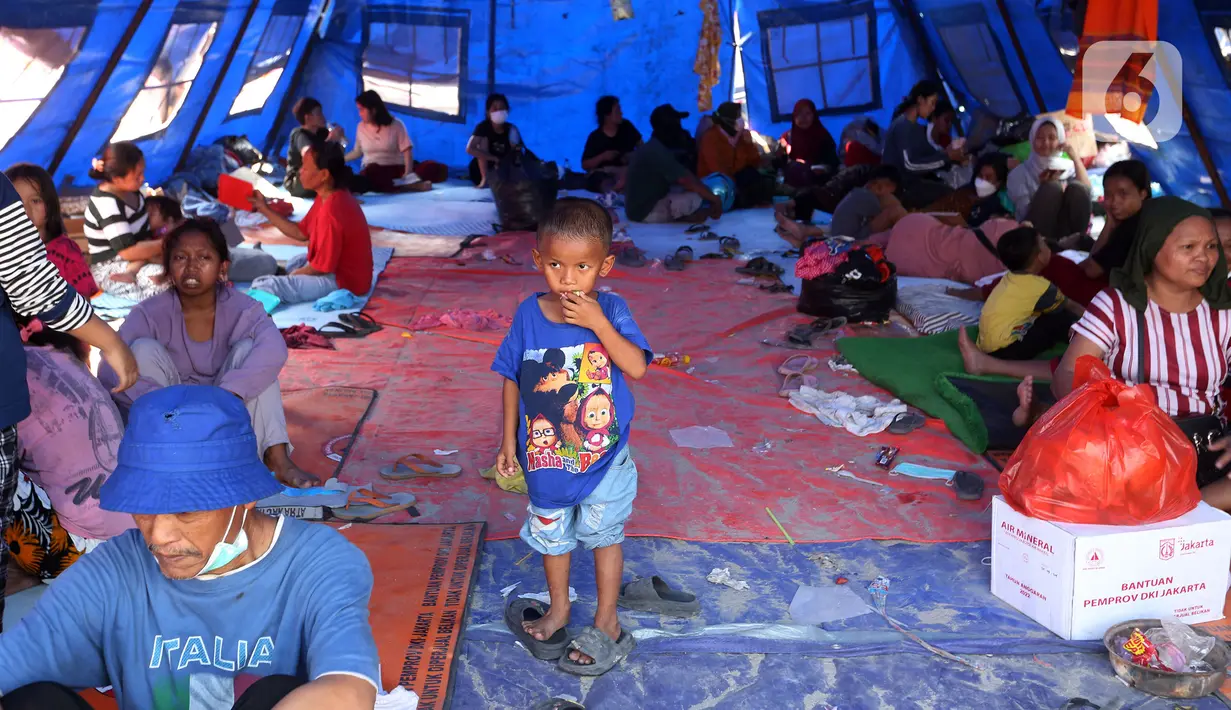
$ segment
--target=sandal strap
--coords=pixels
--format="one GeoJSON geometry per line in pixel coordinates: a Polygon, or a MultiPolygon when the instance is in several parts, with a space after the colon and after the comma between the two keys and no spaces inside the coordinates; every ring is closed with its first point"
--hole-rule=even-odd
{"type": "Polygon", "coordinates": [[[595,664],[606,658],[616,649],[616,642],[595,627],[591,626],[585,628],[581,633],[570,641],[569,648],[574,649],[594,659],[595,664]]]}

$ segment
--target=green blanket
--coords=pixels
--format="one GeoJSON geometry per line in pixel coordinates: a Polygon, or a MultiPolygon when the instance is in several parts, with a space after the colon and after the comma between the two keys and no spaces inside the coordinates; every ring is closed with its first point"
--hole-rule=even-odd
{"type": "MultiPolygon", "coordinates": [[[[975,453],[984,453],[988,445],[988,430],[982,415],[971,399],[956,388],[946,379],[946,375],[995,381],[1014,381],[1010,378],[993,376],[981,377],[966,375],[957,343],[957,330],[934,335],[912,338],[847,337],[836,340],[837,348],[861,375],[903,401],[924,411],[929,415],[943,420],[952,434],[975,453]]],[[[1063,352],[1063,347],[1059,347],[1042,360],[1063,352]]],[[[977,338],[977,327],[969,330],[972,339],[977,338]]]]}

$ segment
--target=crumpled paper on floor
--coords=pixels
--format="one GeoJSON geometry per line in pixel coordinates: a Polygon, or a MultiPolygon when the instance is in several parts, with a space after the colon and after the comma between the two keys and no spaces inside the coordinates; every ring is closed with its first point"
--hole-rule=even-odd
{"type": "Polygon", "coordinates": [[[715,427],[703,426],[694,426],[686,428],[670,430],[670,434],[675,444],[680,447],[700,449],[719,448],[728,448],[734,446],[728,434],[724,431],[715,427]]]}
{"type": "Polygon", "coordinates": [[[812,414],[827,425],[846,429],[851,433],[861,437],[886,431],[897,415],[907,411],[907,405],[896,399],[886,403],[871,396],[855,397],[840,391],[829,392],[813,388],[805,385],[790,393],[790,404],[800,410],[812,414]]]}
{"type": "Polygon", "coordinates": [[[726,586],[736,590],[745,591],[750,589],[748,582],[741,580],[734,580],[729,568],[714,568],[706,577],[707,581],[712,583],[726,586]]]}
{"type": "Polygon", "coordinates": [[[800,585],[797,590],[789,608],[792,619],[798,624],[818,625],[842,620],[873,612],[871,608],[847,586],[819,587],[800,585]]]}

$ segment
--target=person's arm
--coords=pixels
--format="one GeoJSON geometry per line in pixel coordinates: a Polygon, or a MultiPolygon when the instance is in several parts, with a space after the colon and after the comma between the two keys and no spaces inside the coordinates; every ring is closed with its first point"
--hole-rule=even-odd
{"type": "Polygon", "coordinates": [[[272,210],[261,193],[254,191],[249,198],[250,202],[255,210],[267,218],[269,222],[286,236],[297,241],[309,241],[309,236],[302,231],[298,224],[280,215],[272,210]]]}
{"type": "Polygon", "coordinates": [[[652,354],[644,344],[644,338],[640,337],[642,344],[634,343],[630,336],[639,337],[640,333],[630,315],[626,318],[625,325],[631,324],[633,332],[625,332],[610,321],[598,301],[585,294],[568,293],[564,295],[563,304],[565,322],[593,331],[607,351],[612,363],[627,376],[634,380],[639,380],[646,374],[652,354]]]}
{"type": "Polygon", "coordinates": [[[1073,179],[1088,188],[1091,188],[1091,182],[1086,168],[1083,161],[1078,157],[1076,152],[1070,143],[1067,143],[1062,146],[1062,150],[1070,157],[1074,164],[1075,175],[1073,179]]]}
{"type": "Polygon", "coordinates": [[[486,138],[478,135],[472,135],[469,140],[466,149],[466,153],[477,159],[482,163],[484,161],[495,161],[494,156],[487,152],[488,142],[486,138]]]}
{"type": "Polygon", "coordinates": [[[905,146],[904,151],[904,166],[907,171],[915,173],[927,173],[942,169],[950,163],[950,156],[946,151],[933,148],[927,139],[927,131],[926,127],[910,123],[903,122],[898,124],[896,129],[905,132],[904,139],[900,144],[905,146]]]}
{"type": "Polygon", "coordinates": [[[398,141],[399,149],[403,155],[405,163],[404,164],[405,175],[409,176],[413,174],[413,144],[404,123],[395,119],[399,129],[398,141]]]}
{"type": "Polygon", "coordinates": [[[1088,258],[1081,262],[1079,267],[1086,276],[1091,279],[1099,279],[1106,273],[1102,266],[1094,258],[1088,258]]]}
{"type": "Polygon", "coordinates": [[[117,254],[126,261],[157,261],[161,260],[163,253],[164,241],[161,239],[151,239],[138,242],[132,246],[118,251],[117,254]]]}
{"type": "MultiPolygon", "coordinates": [[[[249,306],[244,309],[231,333],[230,346],[242,339],[251,339],[253,343],[252,349],[241,365],[222,374],[216,385],[235,394],[246,401],[256,397],[276,381],[288,358],[288,350],[285,341],[277,327],[259,303],[249,302],[249,306]]],[[[247,301],[240,293],[230,293],[228,299],[247,301]]]]}
{"type": "Polygon", "coordinates": [[[1077,302],[1070,298],[1066,298],[1064,302],[1063,307],[1065,310],[1079,318],[1083,317],[1085,313],[1085,309],[1077,302]]]}
{"type": "Polygon", "coordinates": [[[1081,356],[1089,355],[1101,359],[1105,357],[1107,351],[1098,344],[1083,335],[1075,333],[1072,338],[1058,367],[1053,375],[1051,386],[1052,394],[1059,400],[1066,396],[1074,389],[1073,385],[1076,363],[1081,356]]]}
{"type": "MultiPolygon", "coordinates": [[[[306,542],[314,551],[313,560],[302,572],[299,598],[305,606],[303,624],[305,665],[309,682],[291,693],[273,707],[282,710],[314,710],[318,708],[338,708],[346,710],[372,710],[379,684],[379,659],[369,619],[369,605],[373,582],[371,568],[363,553],[335,532],[314,531],[306,542]]],[[[301,538],[309,534],[301,531],[301,538]]]]}
{"type": "Polygon", "coordinates": [[[1116,326],[1116,306],[1110,291],[1105,291],[1094,296],[1081,319],[1073,327],[1070,343],[1053,377],[1052,386],[1053,394],[1059,399],[1068,394],[1073,388],[1073,379],[1077,360],[1084,355],[1091,355],[1103,359],[1119,341],[1119,336],[1116,326]]]}
{"type": "Polygon", "coordinates": [[[347,152],[345,158],[346,162],[351,162],[360,158],[361,158],[364,153],[363,140],[363,132],[360,130],[361,126],[357,128],[355,141],[351,151],[347,152]]]}
{"type": "Polygon", "coordinates": [[[1033,195],[1025,173],[1027,167],[1019,166],[1010,172],[1007,181],[1007,193],[1015,208],[1015,218],[1019,221],[1025,219],[1028,213],[1033,195]]]}
{"type": "Polygon", "coordinates": [[[504,379],[502,389],[502,417],[503,423],[501,445],[497,462],[497,473],[503,477],[510,477],[516,474],[518,463],[517,449],[518,449],[517,437],[519,426],[520,402],[520,392],[517,383],[510,379],[504,379]]]}

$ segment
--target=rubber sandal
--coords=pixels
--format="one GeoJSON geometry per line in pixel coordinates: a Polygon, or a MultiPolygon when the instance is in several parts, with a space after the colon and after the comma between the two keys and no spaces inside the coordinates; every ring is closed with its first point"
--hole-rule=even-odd
{"type": "MultiPolygon", "coordinates": [[[[706,223],[702,222],[700,223],[691,225],[685,229],[685,233],[691,233],[706,232],[711,235],[713,232],[707,232],[710,226],[706,223]]],[[[702,235],[701,239],[705,239],[706,237],[702,235]]]]}
{"type": "Polygon", "coordinates": [[[982,479],[977,475],[973,473],[965,471],[957,471],[952,479],[952,483],[956,496],[958,500],[974,501],[980,500],[985,489],[985,485],[982,479]]]}
{"type": "Polygon", "coordinates": [[[698,241],[718,241],[721,237],[713,231],[706,231],[698,237],[698,241]]]}
{"type": "Polygon", "coordinates": [[[726,251],[721,251],[704,254],[698,258],[708,260],[712,259],[717,260],[729,260],[734,258],[734,254],[726,251]]]}
{"type": "Polygon", "coordinates": [[[561,698],[554,698],[541,702],[533,707],[532,710],[585,710],[584,706],[572,701],[561,698]]]}
{"type": "Polygon", "coordinates": [[[683,271],[687,263],[693,260],[693,250],[687,246],[683,246],[678,248],[674,254],[666,258],[664,265],[668,271],[683,271]]]}
{"type": "Polygon", "coordinates": [[[695,594],[674,589],[658,576],[653,576],[649,579],[644,578],[622,585],[617,602],[618,606],[626,609],[682,618],[696,615],[701,608],[695,594]]]}
{"type": "Polygon", "coordinates": [[[407,480],[418,477],[433,478],[448,478],[455,477],[461,473],[462,467],[456,464],[444,464],[424,455],[416,453],[412,453],[399,458],[393,465],[382,467],[379,472],[380,476],[386,480],[395,481],[407,480]]]}
{"type": "Polygon", "coordinates": [[[795,287],[784,283],[780,280],[776,281],[777,282],[759,286],[760,290],[773,294],[782,293],[793,293],[795,287]]]}
{"type": "Polygon", "coordinates": [[[818,336],[845,326],[847,322],[846,317],[836,317],[834,318],[819,318],[809,323],[792,328],[787,334],[787,340],[798,345],[811,346],[814,338],[818,336]]]}
{"type": "Polygon", "coordinates": [[[558,666],[561,670],[574,675],[592,677],[603,675],[629,655],[636,645],[634,637],[622,628],[618,641],[612,641],[610,637],[593,626],[588,626],[579,635],[571,639],[564,655],[559,658],[558,666]],[[584,664],[571,660],[567,654],[573,649],[594,659],[592,663],[584,664]]]}
{"type": "Polygon", "coordinates": [[[326,337],[333,339],[364,338],[371,333],[364,332],[346,324],[335,321],[326,324],[317,331],[326,337]]]}
{"type": "Polygon", "coordinates": [[[415,502],[415,495],[408,493],[385,494],[366,489],[357,489],[350,493],[345,506],[329,508],[335,517],[344,520],[372,520],[393,513],[409,509],[415,502]]]}
{"type": "Polygon", "coordinates": [[[794,374],[799,375],[805,374],[816,370],[819,366],[819,360],[811,356],[800,354],[789,356],[777,369],[777,372],[785,376],[794,374]]]}
{"type": "Polygon", "coordinates": [[[634,268],[644,267],[647,262],[645,258],[645,252],[638,248],[634,247],[630,247],[621,251],[617,256],[617,263],[623,266],[634,268]]]}
{"type": "Polygon", "coordinates": [[[733,256],[740,251],[742,246],[739,240],[733,237],[720,237],[718,241],[720,250],[733,256]]]}
{"type": "Polygon", "coordinates": [[[888,431],[893,434],[904,435],[909,434],[922,427],[926,424],[926,418],[914,412],[902,412],[896,416],[888,428],[888,431]]]}
{"type": "Polygon", "coordinates": [[[339,315],[338,319],[342,323],[350,326],[356,330],[368,334],[378,332],[383,330],[383,326],[376,322],[374,318],[365,312],[361,311],[357,313],[346,313],[339,315]]]}
{"type": "Polygon", "coordinates": [[[506,625],[520,643],[526,647],[534,657],[540,660],[557,660],[563,656],[569,644],[568,634],[565,628],[560,628],[547,640],[538,640],[524,629],[523,621],[535,621],[547,615],[550,607],[535,599],[525,599],[513,596],[506,605],[504,615],[506,625]]]}
{"type": "Polygon", "coordinates": [[[734,270],[738,273],[753,276],[770,276],[777,277],[782,275],[784,271],[781,267],[769,261],[763,257],[755,257],[744,266],[738,267],[734,270]]]}
{"type": "Polygon", "coordinates": [[[793,373],[785,376],[778,393],[780,397],[789,398],[791,393],[798,391],[801,387],[806,386],[816,389],[819,383],[815,376],[805,374],[793,373]]]}

